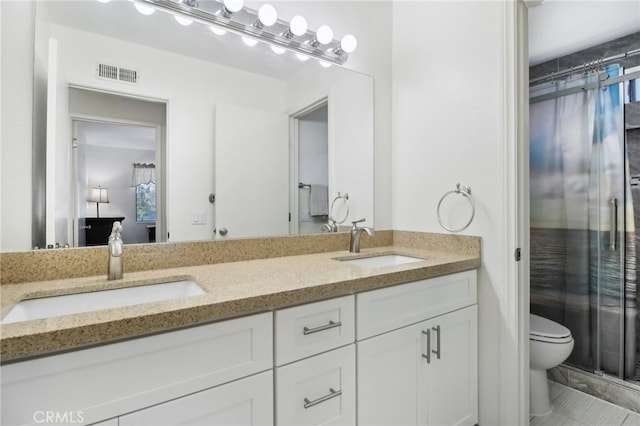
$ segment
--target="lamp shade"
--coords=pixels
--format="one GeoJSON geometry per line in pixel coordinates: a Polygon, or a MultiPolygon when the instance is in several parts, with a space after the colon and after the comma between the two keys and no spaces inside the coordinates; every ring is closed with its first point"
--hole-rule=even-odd
{"type": "Polygon", "coordinates": [[[87,202],[105,203],[109,203],[108,193],[108,189],[100,186],[96,187],[97,188],[92,188],[89,192],[87,202]]]}

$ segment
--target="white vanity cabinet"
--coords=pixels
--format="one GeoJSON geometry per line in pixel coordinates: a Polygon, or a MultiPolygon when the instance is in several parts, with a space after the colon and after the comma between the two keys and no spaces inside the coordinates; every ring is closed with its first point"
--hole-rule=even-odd
{"type": "Polygon", "coordinates": [[[276,311],[275,315],[276,379],[276,424],[281,426],[332,425],[356,425],[356,376],[354,295],[323,301],[276,311]]]}
{"type": "Polygon", "coordinates": [[[358,375],[358,424],[363,425],[475,425],[478,419],[477,368],[477,316],[475,271],[460,273],[359,294],[357,299],[358,325],[357,361],[358,375]]]}

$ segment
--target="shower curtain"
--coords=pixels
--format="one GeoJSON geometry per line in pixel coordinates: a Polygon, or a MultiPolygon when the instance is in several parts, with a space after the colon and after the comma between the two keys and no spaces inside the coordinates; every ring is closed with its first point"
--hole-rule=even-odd
{"type": "MultiPolygon", "coordinates": [[[[634,236],[633,208],[629,180],[625,175],[625,157],[619,85],[598,87],[532,104],[530,110],[531,299],[531,311],[567,326],[574,336],[575,346],[568,362],[588,370],[601,369],[616,375],[620,370],[621,321],[624,321],[622,279],[632,291],[635,309],[635,238],[625,238],[624,228],[634,236]],[[624,218],[617,228],[623,234],[613,233],[621,246],[615,251],[610,248],[612,199],[617,199],[624,218]],[[620,253],[621,248],[628,255],[626,260],[620,253]],[[621,262],[627,269],[622,275],[621,262]]],[[[618,65],[611,65],[605,71],[531,90],[531,97],[605,80],[620,73],[618,65]]],[[[633,366],[635,349],[628,348],[628,361],[633,366]]]]}

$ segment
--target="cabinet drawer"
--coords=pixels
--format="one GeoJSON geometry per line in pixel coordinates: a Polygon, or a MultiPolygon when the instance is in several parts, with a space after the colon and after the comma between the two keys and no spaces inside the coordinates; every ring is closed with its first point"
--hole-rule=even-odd
{"type": "Polygon", "coordinates": [[[229,426],[273,425],[273,374],[271,370],[256,375],[180,398],[120,417],[119,426],[193,425],[229,426]]]}
{"type": "Polygon", "coordinates": [[[427,319],[454,310],[477,303],[477,284],[476,271],[472,270],[413,282],[358,294],[356,299],[357,307],[357,339],[360,340],[427,319]]]}
{"type": "Polygon", "coordinates": [[[338,298],[276,311],[275,315],[276,321],[275,331],[276,335],[276,364],[281,365],[354,342],[355,338],[355,332],[354,295],[338,298]]]}
{"type": "Polygon", "coordinates": [[[4,365],[2,369],[2,424],[18,425],[33,422],[33,413],[37,411],[61,411],[81,412],[87,423],[95,422],[214,386],[272,368],[273,338],[271,313],[257,315],[179,330],[71,352],[4,365]]]}
{"type": "Polygon", "coordinates": [[[356,416],[355,382],[356,378],[355,363],[355,343],[351,345],[308,358],[276,369],[276,423],[281,426],[288,425],[296,426],[311,425],[354,425],[356,416]]]}

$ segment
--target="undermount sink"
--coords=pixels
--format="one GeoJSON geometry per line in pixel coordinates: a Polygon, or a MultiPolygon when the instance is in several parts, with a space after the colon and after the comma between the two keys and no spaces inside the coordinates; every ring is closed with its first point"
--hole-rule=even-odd
{"type": "Polygon", "coordinates": [[[363,267],[380,267],[398,265],[422,261],[426,259],[396,254],[386,254],[382,255],[375,255],[366,257],[351,259],[340,259],[342,262],[363,267]]]}
{"type": "Polygon", "coordinates": [[[99,310],[186,297],[205,294],[204,290],[195,282],[190,280],[175,281],[114,289],[62,295],[22,300],[16,304],[0,322],[4,324],[30,320],[99,310]]]}

